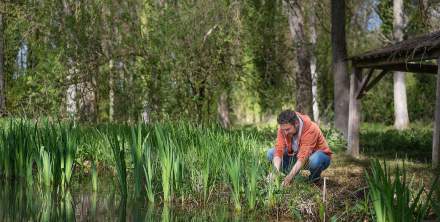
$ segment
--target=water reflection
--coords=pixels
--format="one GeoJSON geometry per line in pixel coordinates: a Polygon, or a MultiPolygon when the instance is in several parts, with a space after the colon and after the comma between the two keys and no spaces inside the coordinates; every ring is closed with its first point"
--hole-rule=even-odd
{"type": "Polygon", "coordinates": [[[189,212],[178,208],[149,206],[147,201],[137,201],[123,198],[114,192],[105,191],[100,193],[80,191],[80,187],[73,191],[68,190],[61,194],[56,191],[50,191],[18,183],[6,183],[2,182],[0,193],[0,221],[69,221],[163,221],[226,221],[237,220],[249,221],[250,218],[243,219],[244,215],[238,217],[230,212],[228,208],[223,206],[202,210],[198,210],[194,208],[189,212]]]}

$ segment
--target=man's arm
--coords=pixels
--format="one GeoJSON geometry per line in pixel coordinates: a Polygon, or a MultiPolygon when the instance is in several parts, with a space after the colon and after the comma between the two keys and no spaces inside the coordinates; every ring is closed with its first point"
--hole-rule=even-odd
{"type": "Polygon", "coordinates": [[[284,136],[280,129],[278,129],[277,133],[277,137],[275,147],[275,151],[273,159],[273,164],[277,171],[279,172],[281,167],[282,158],[281,157],[283,156],[284,148],[285,147],[287,146],[285,135],[284,136]]]}
{"type": "Polygon", "coordinates": [[[305,132],[301,137],[301,145],[299,149],[299,151],[297,155],[297,160],[295,164],[290,172],[286,177],[283,182],[284,187],[285,186],[289,185],[294,176],[295,176],[304,165],[305,164],[312,153],[313,146],[314,147],[316,147],[318,136],[317,132],[312,130],[305,132]]]}
{"type": "Polygon", "coordinates": [[[302,159],[298,159],[287,176],[285,178],[282,184],[284,186],[288,186],[291,182],[292,180],[303,166],[306,161],[307,160],[302,159]]]}
{"type": "Polygon", "coordinates": [[[279,172],[280,170],[281,165],[281,161],[282,161],[280,157],[276,156],[274,156],[273,160],[273,164],[277,171],[279,172]]]}

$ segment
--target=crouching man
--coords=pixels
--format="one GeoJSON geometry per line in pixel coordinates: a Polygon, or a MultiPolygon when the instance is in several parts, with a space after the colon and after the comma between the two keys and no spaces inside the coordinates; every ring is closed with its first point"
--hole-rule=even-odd
{"type": "Polygon", "coordinates": [[[332,152],[329,147],[320,129],[316,123],[312,122],[310,118],[306,115],[301,114],[292,110],[285,110],[279,114],[277,121],[279,125],[275,147],[268,150],[267,155],[268,160],[272,162],[277,171],[282,170],[286,175],[283,181],[282,186],[288,186],[296,175],[303,167],[310,171],[309,181],[316,183],[320,182],[320,174],[330,165],[332,152]]]}

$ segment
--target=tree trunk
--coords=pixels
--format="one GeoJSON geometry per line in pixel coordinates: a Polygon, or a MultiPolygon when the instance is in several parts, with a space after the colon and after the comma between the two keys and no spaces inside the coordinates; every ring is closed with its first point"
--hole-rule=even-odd
{"type": "Polygon", "coordinates": [[[113,121],[114,113],[114,79],[113,70],[114,64],[113,60],[110,60],[109,63],[109,121],[111,122],[113,121]]]}
{"type": "Polygon", "coordinates": [[[142,117],[142,121],[146,124],[151,122],[150,117],[150,109],[148,104],[148,100],[146,100],[145,99],[144,104],[143,110],[141,115],[142,117]]]}
{"type": "MultiPolygon", "coordinates": [[[[401,130],[408,128],[409,120],[407,106],[406,86],[405,81],[405,72],[394,72],[394,102],[395,120],[394,125],[396,129],[401,130]]],[[[395,42],[403,40],[403,0],[393,0],[393,35],[395,42]]]]}
{"type": "Polygon", "coordinates": [[[112,44],[114,40],[113,37],[115,35],[114,32],[113,27],[109,21],[113,20],[112,10],[114,6],[112,2],[111,4],[105,4],[102,8],[101,20],[102,24],[101,40],[101,44],[102,52],[106,59],[108,59],[108,82],[109,92],[108,90],[109,96],[108,119],[111,123],[113,121],[114,113],[114,77],[113,73],[114,71],[114,67],[113,52],[114,48],[112,44]]]}
{"type": "Polygon", "coordinates": [[[332,50],[333,63],[334,83],[334,101],[335,123],[335,127],[341,131],[346,139],[347,137],[349,106],[349,89],[350,85],[349,80],[349,76],[347,73],[347,60],[346,62],[347,54],[346,46],[345,25],[345,0],[331,0],[331,28],[332,50]]]}
{"type": "MultiPolygon", "coordinates": [[[[71,85],[70,83],[66,91],[66,110],[69,117],[69,118],[74,119],[75,119],[77,112],[77,100],[76,96],[77,92],[77,84],[73,83],[71,85]]],[[[67,81],[69,82],[73,82],[74,76],[75,78],[76,72],[75,67],[72,66],[69,70],[69,73],[67,77],[67,81]]]]}
{"type": "MultiPolygon", "coordinates": [[[[317,63],[317,59],[315,55],[316,42],[317,38],[316,27],[316,20],[314,11],[312,9],[310,20],[311,24],[310,25],[310,41],[312,48],[311,52],[310,67],[312,82],[312,98],[313,118],[315,122],[319,123],[319,116],[318,95],[318,82],[317,63]]],[[[316,1],[313,1],[312,6],[314,8],[316,1]]]]}
{"type": "Polygon", "coordinates": [[[350,95],[349,110],[349,114],[347,142],[348,142],[347,153],[348,154],[356,158],[359,156],[359,146],[360,124],[360,119],[361,105],[360,100],[356,98],[356,92],[358,91],[362,77],[362,70],[355,68],[351,77],[350,89],[349,91],[350,95]]]}
{"type": "Polygon", "coordinates": [[[97,103],[94,77],[92,77],[92,80],[89,80],[82,83],[78,84],[78,90],[81,96],[79,103],[80,107],[80,120],[87,122],[96,122],[97,118],[97,103]]]}
{"type": "Polygon", "coordinates": [[[5,76],[4,69],[4,45],[5,37],[4,31],[5,27],[5,19],[4,15],[0,12],[0,117],[4,116],[6,114],[5,99],[5,79],[4,74],[5,76]]]}
{"type": "Polygon", "coordinates": [[[223,91],[220,96],[218,104],[218,110],[219,120],[223,128],[229,128],[230,124],[229,113],[229,108],[228,93],[227,91],[223,91]]]}
{"type": "Polygon", "coordinates": [[[292,38],[295,42],[294,44],[296,52],[297,62],[298,68],[296,74],[296,86],[297,90],[296,99],[296,110],[303,113],[313,117],[312,106],[312,86],[310,66],[310,55],[308,50],[306,38],[304,32],[304,21],[301,8],[297,0],[286,0],[288,15],[288,20],[292,38]]]}
{"type": "Polygon", "coordinates": [[[440,55],[437,60],[438,68],[436,84],[436,93],[435,114],[435,118],[433,134],[432,156],[432,164],[433,168],[435,168],[439,167],[440,155],[440,55]]]}

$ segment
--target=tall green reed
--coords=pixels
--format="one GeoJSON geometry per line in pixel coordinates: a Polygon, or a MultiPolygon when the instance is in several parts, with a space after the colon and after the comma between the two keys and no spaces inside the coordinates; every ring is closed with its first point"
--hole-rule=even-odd
{"type": "Polygon", "coordinates": [[[203,169],[202,170],[201,175],[202,173],[203,189],[203,199],[205,204],[207,203],[208,199],[208,194],[210,187],[210,159],[208,159],[203,169]]]}
{"type": "Polygon", "coordinates": [[[118,181],[121,194],[123,197],[127,197],[127,170],[125,156],[125,137],[123,134],[121,135],[118,134],[118,131],[113,131],[109,130],[105,135],[108,142],[112,151],[114,160],[116,166],[117,174],[118,181]]]}
{"type": "MultiPolygon", "coordinates": [[[[253,165],[254,157],[248,154],[255,151],[255,136],[241,130],[224,130],[217,127],[202,127],[198,125],[183,122],[159,124],[149,127],[145,125],[138,125],[134,127],[115,125],[108,125],[98,126],[98,133],[94,132],[95,136],[90,134],[80,126],[74,128],[67,124],[53,124],[48,121],[42,121],[35,125],[27,123],[20,127],[17,121],[11,124],[13,128],[0,129],[0,143],[9,145],[0,147],[0,166],[3,176],[7,165],[11,176],[18,174],[23,175],[27,178],[32,174],[32,160],[37,166],[38,181],[42,186],[49,184],[54,187],[68,187],[71,182],[75,164],[74,160],[84,158],[89,159],[96,154],[99,159],[95,159],[92,164],[92,188],[97,186],[97,173],[95,164],[99,161],[104,166],[108,163],[115,166],[117,183],[122,195],[127,195],[129,187],[127,183],[127,173],[133,173],[134,191],[134,196],[140,196],[146,191],[145,195],[149,202],[154,202],[158,191],[162,193],[164,202],[169,203],[176,197],[184,197],[188,192],[200,192],[204,202],[209,203],[212,190],[228,183],[231,187],[231,201],[237,209],[241,209],[241,198],[245,199],[249,208],[255,207],[257,202],[257,183],[259,174],[253,165]],[[18,145],[14,138],[27,138],[18,145]],[[132,155],[130,159],[126,161],[126,150],[132,155]],[[23,147],[16,154],[12,147],[23,147]],[[133,162],[133,170],[125,164],[133,162]],[[112,152],[107,152],[101,147],[110,148],[112,152]],[[20,171],[15,170],[15,166],[20,166],[20,171]],[[89,149],[98,149],[93,152],[89,149]]],[[[190,198],[194,198],[194,193],[188,193],[190,198]]]]}
{"type": "Polygon", "coordinates": [[[75,220],[75,212],[74,207],[73,198],[70,192],[68,190],[64,195],[63,199],[61,202],[61,215],[62,221],[69,222],[74,222],[75,220]]]}
{"type": "Polygon", "coordinates": [[[159,127],[155,127],[155,131],[159,153],[159,159],[161,167],[162,177],[162,183],[163,199],[165,203],[170,203],[172,198],[171,193],[172,195],[172,191],[173,161],[173,149],[174,147],[170,137],[166,137],[165,133],[159,127]]]}
{"type": "Polygon", "coordinates": [[[42,147],[40,149],[40,161],[38,165],[39,167],[39,173],[40,183],[42,183],[45,188],[49,188],[52,185],[53,179],[52,165],[51,156],[45,149],[46,148],[42,147]]]}
{"type": "Polygon", "coordinates": [[[234,205],[236,211],[241,211],[241,204],[240,197],[242,186],[241,188],[240,171],[240,166],[241,168],[240,160],[240,156],[234,158],[230,157],[227,171],[229,175],[230,182],[232,194],[232,198],[234,205]]]}
{"type": "MultiPolygon", "coordinates": [[[[277,202],[276,195],[278,191],[280,191],[281,188],[280,175],[282,173],[276,172],[275,173],[271,166],[272,172],[268,177],[269,177],[268,183],[266,189],[267,189],[266,196],[265,204],[270,208],[276,207],[275,206],[277,202]]],[[[270,169],[269,172],[271,171],[270,169]]]]}
{"type": "Polygon", "coordinates": [[[78,142],[76,138],[72,133],[71,126],[64,126],[60,125],[59,128],[60,133],[59,140],[59,147],[61,154],[60,156],[61,160],[61,185],[63,189],[68,187],[70,184],[73,171],[78,142]]]}
{"type": "Polygon", "coordinates": [[[155,197],[154,198],[153,178],[155,170],[155,168],[154,164],[155,160],[151,149],[152,147],[145,140],[144,145],[144,155],[145,163],[143,167],[146,180],[146,186],[145,184],[147,198],[150,203],[154,203],[155,197]]]}
{"type": "Polygon", "coordinates": [[[183,161],[181,161],[181,158],[179,154],[175,151],[174,150],[172,157],[172,166],[173,186],[174,184],[173,191],[176,196],[177,196],[180,191],[181,193],[181,188],[183,188],[183,165],[183,161]]]}
{"type": "Polygon", "coordinates": [[[7,178],[31,180],[28,182],[32,183],[32,179],[29,175],[29,170],[32,166],[32,157],[35,153],[32,146],[33,142],[32,141],[33,126],[23,120],[11,120],[4,126],[3,126],[0,132],[0,176],[4,176],[7,178]]]}
{"type": "MultiPolygon", "coordinates": [[[[422,221],[427,215],[431,206],[433,189],[426,193],[423,183],[420,187],[416,192],[411,189],[411,184],[407,179],[407,175],[404,164],[401,170],[398,166],[397,166],[393,174],[385,161],[382,166],[378,160],[373,160],[371,163],[371,172],[365,174],[369,189],[369,193],[373,206],[376,221],[380,222],[385,221],[393,222],[396,221],[422,221]],[[422,198],[422,194],[426,194],[425,198],[422,198]]],[[[431,188],[437,187],[438,175],[433,182],[431,188]]]]}
{"type": "Polygon", "coordinates": [[[52,192],[43,192],[41,195],[42,199],[41,210],[39,211],[38,220],[39,221],[51,221],[51,213],[52,213],[55,206],[54,206],[55,204],[52,198],[52,192]]]}
{"type": "Polygon", "coordinates": [[[33,185],[33,157],[29,157],[27,160],[26,171],[26,184],[27,182],[28,187],[32,187],[33,185]]]}
{"type": "Polygon", "coordinates": [[[247,175],[246,173],[247,179],[247,184],[246,191],[248,206],[250,210],[256,209],[255,208],[257,200],[257,193],[258,189],[257,184],[257,180],[259,176],[259,171],[260,166],[258,160],[253,160],[247,169],[247,175]]]}
{"type": "Polygon", "coordinates": [[[98,173],[96,164],[96,160],[93,160],[91,170],[91,175],[92,187],[92,191],[95,192],[98,190],[98,173]]]}
{"type": "Polygon", "coordinates": [[[143,176],[143,169],[144,161],[142,153],[143,155],[144,144],[148,136],[144,136],[142,133],[142,126],[143,125],[139,124],[138,125],[135,129],[135,127],[131,127],[131,141],[130,143],[132,160],[133,164],[134,174],[134,180],[135,184],[134,189],[134,197],[136,198],[140,198],[141,196],[142,190],[143,176]]]}
{"type": "Polygon", "coordinates": [[[163,197],[165,203],[169,203],[174,197],[178,197],[179,194],[182,194],[184,170],[184,163],[182,154],[181,149],[186,147],[187,142],[185,134],[178,131],[179,126],[175,127],[171,125],[167,124],[159,124],[154,127],[155,139],[155,144],[158,151],[159,156],[158,160],[161,167],[161,173],[163,197]]]}

